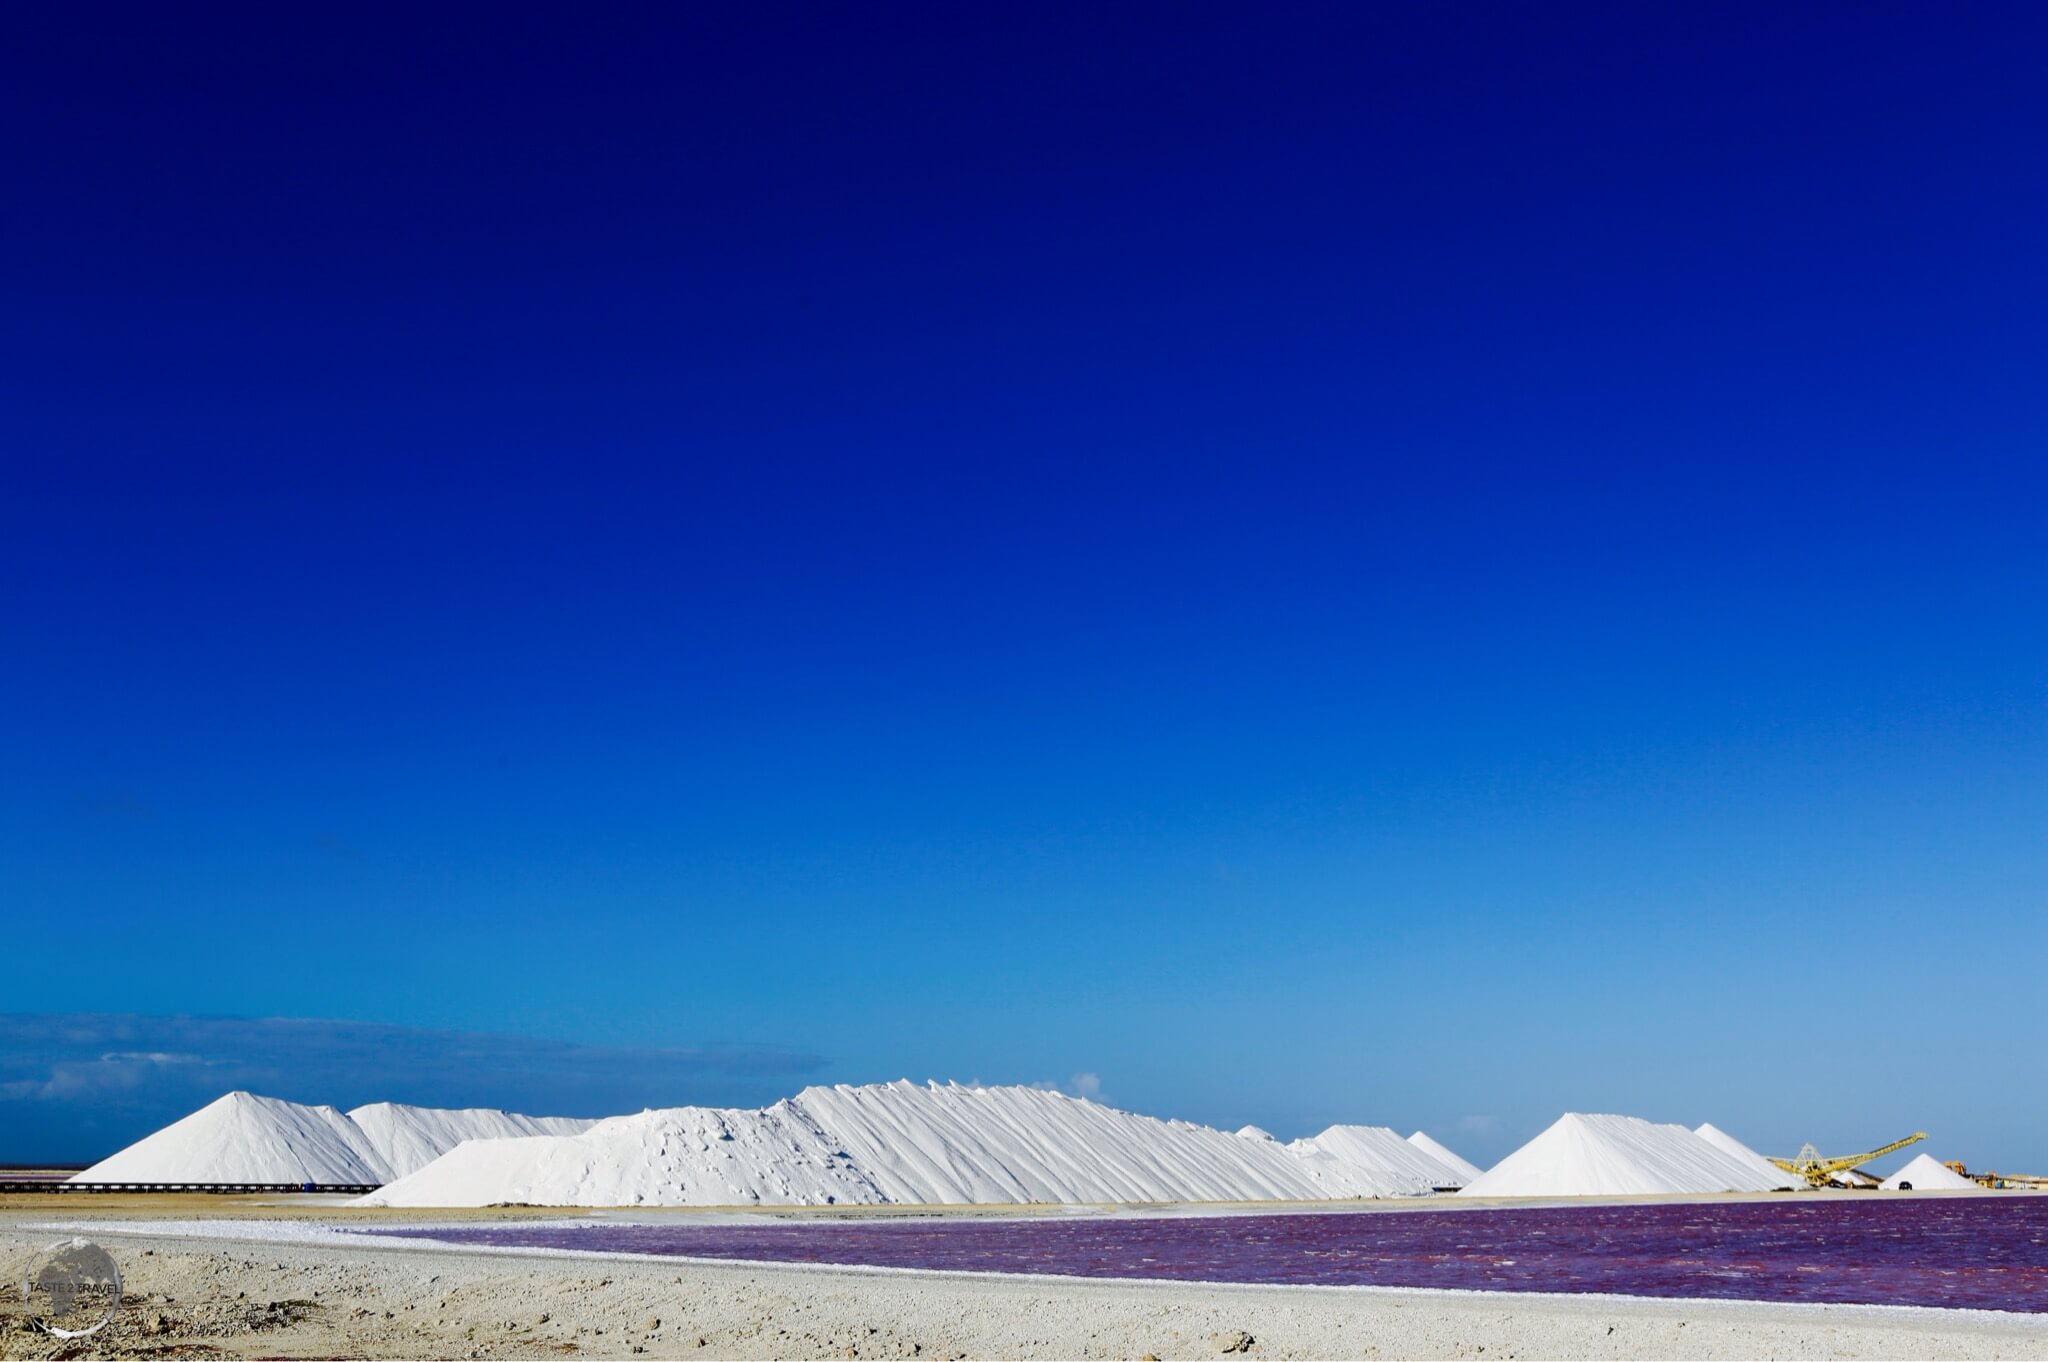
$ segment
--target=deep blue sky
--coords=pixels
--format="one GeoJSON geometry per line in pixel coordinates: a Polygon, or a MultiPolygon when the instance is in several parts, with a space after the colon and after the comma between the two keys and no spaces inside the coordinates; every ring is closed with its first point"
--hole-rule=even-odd
{"type": "Polygon", "coordinates": [[[1301,1134],[1338,1119],[1427,1127],[1484,1163],[1570,1107],[1721,1124],[1762,1147],[1865,1145],[1925,1127],[1940,1158],[2048,1165],[2037,1099],[2016,1072],[2046,1047],[2039,944],[2048,874],[2048,159],[2040,9],[1361,6],[745,7],[18,9],[6,18],[0,518],[0,877],[10,948],[0,1031],[0,1158],[93,1156],[241,1080],[307,1101],[462,1100],[543,1110],[771,1098],[812,1080],[1078,1081],[1140,1111],[1301,1134]]]}

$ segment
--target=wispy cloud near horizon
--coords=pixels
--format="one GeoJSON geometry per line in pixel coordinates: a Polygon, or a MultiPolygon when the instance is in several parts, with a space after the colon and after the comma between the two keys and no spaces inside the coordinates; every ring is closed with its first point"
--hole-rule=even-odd
{"type": "Polygon", "coordinates": [[[687,1103],[754,1104],[785,1095],[827,1064],[818,1053],[738,1041],[674,1047],[599,1046],[549,1039],[361,1021],[281,1017],[256,1018],[85,1013],[0,1014],[0,1161],[85,1160],[103,1155],[226,1091],[243,1088],[289,1099],[345,1107],[381,1099],[439,1106],[492,1106],[538,1114],[597,1115],[687,1103]]]}

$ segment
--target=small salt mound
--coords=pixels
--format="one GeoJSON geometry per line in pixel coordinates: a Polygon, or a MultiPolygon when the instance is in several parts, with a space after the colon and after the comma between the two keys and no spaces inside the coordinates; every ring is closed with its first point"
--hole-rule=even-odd
{"type": "Polygon", "coordinates": [[[1793,1187],[1803,1180],[1777,1166],[1745,1144],[1711,1123],[1702,1123],[1694,1133],[1732,1157],[1754,1168],[1764,1176],[1775,1179],[1777,1187],[1793,1187]]]}
{"type": "Polygon", "coordinates": [[[1550,1127],[1462,1189],[1464,1196],[1572,1196],[1764,1191],[1783,1185],[1679,1125],[1656,1124],[1629,1116],[1567,1113],[1550,1127]]]}
{"type": "Polygon", "coordinates": [[[1959,1175],[1928,1154],[1923,1152],[1879,1185],[1884,1190],[1949,1191],[1974,1191],[1983,1190],[1979,1185],[1959,1175]]]}
{"type": "Polygon", "coordinates": [[[581,1135],[469,1142],[364,1200],[369,1205],[448,1207],[511,1201],[550,1205],[950,1204],[1285,1200],[1392,1195],[1424,1190],[1417,1181],[1346,1165],[1320,1149],[1305,1157],[1280,1144],[1177,1121],[1161,1121],[1040,1089],[899,1083],[812,1088],[764,1110],[672,1109],[602,1122],[581,1135]]]}
{"type": "Polygon", "coordinates": [[[337,1184],[372,1185],[388,1181],[388,1170],[346,1115],[331,1106],[309,1106],[237,1091],[222,1097],[74,1176],[72,1182],[337,1184]]]}
{"type": "Polygon", "coordinates": [[[1483,1171],[1419,1129],[1408,1137],[1407,1141],[1460,1175],[1461,1184],[1478,1178],[1483,1171]]]}
{"type": "Polygon", "coordinates": [[[1247,1124],[1235,1132],[1240,1138],[1277,1142],[1276,1137],[1266,1130],[1256,1125],[1247,1124]]]}
{"type": "Polygon", "coordinates": [[[1377,1179],[1413,1189],[1417,1193],[1462,1186],[1468,1178],[1406,1140],[1390,1128],[1353,1125],[1335,1125],[1309,1140],[1296,1141],[1291,1147],[1298,1153],[1319,1150],[1342,1164],[1377,1179]]]}
{"type": "Polygon", "coordinates": [[[416,1171],[467,1140],[579,1134],[596,1123],[585,1118],[534,1117],[487,1108],[443,1109],[412,1106],[384,1102],[351,1109],[347,1116],[359,1132],[359,1145],[366,1145],[389,1172],[384,1182],[416,1171]]]}

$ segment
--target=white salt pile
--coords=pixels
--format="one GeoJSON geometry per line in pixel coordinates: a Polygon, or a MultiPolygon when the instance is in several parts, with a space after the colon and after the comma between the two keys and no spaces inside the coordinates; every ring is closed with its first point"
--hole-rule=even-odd
{"type": "Polygon", "coordinates": [[[1928,1154],[1924,1153],[1917,1156],[1891,1176],[1879,1184],[1884,1190],[1953,1191],[1974,1191],[1983,1190],[1979,1185],[1959,1175],[1928,1154]]]}
{"type": "Polygon", "coordinates": [[[734,1112],[703,1108],[676,1108],[611,1119],[577,1136],[545,1136],[465,1143],[421,1170],[364,1199],[363,1204],[399,1206],[472,1206],[502,1203],[623,1206],[628,1205],[873,1204],[886,1199],[871,1177],[793,1103],[786,1101],[760,1112],[734,1112]]]}
{"type": "Polygon", "coordinates": [[[578,1134],[595,1124],[593,1120],[561,1117],[534,1117],[487,1108],[443,1109],[385,1103],[364,1105],[346,1113],[359,1133],[359,1147],[366,1146],[386,1171],[383,1182],[412,1173],[467,1140],[578,1134]]]}
{"type": "Polygon", "coordinates": [[[420,1207],[474,1206],[507,1201],[551,1205],[950,1204],[1307,1200],[1426,1193],[1430,1178],[1348,1162],[1342,1151],[1294,1148],[1179,1121],[1161,1121],[1040,1089],[899,1083],[812,1088],[763,1110],[677,1108],[603,1121],[581,1135],[468,1143],[365,1199],[365,1204],[420,1207]]]}
{"type": "Polygon", "coordinates": [[[378,1102],[345,1114],[330,1106],[312,1106],[235,1091],[72,1177],[76,1182],[196,1183],[314,1183],[326,1185],[380,1185],[422,1168],[464,1141],[544,1134],[572,1134],[594,1123],[574,1118],[532,1117],[489,1109],[445,1110],[378,1102]]]}
{"type": "Polygon", "coordinates": [[[1483,1171],[1419,1129],[1408,1137],[1409,1142],[1459,1175],[1462,1183],[1477,1179],[1483,1171]]]}
{"type": "Polygon", "coordinates": [[[1764,1191],[1783,1185],[1782,1177],[1773,1179],[1681,1126],[1654,1124],[1636,1117],[1567,1113],[1550,1127],[1462,1189],[1464,1196],[1565,1196],[1764,1191]]]}
{"type": "Polygon", "coordinates": [[[1419,1192],[1461,1187],[1468,1181],[1468,1177],[1387,1128],[1337,1124],[1311,1139],[1296,1141],[1289,1147],[1302,1156],[1320,1150],[1351,1170],[1366,1170],[1395,1185],[1411,1186],[1419,1192]]]}
{"type": "Polygon", "coordinates": [[[388,1173],[381,1159],[363,1145],[360,1131],[345,1114],[330,1106],[310,1106],[234,1091],[77,1174],[71,1181],[161,1183],[306,1183],[365,1185],[386,1182],[388,1173]]]}
{"type": "Polygon", "coordinates": [[[1778,1187],[1794,1187],[1804,1181],[1776,1165],[1739,1140],[1711,1123],[1704,1123],[1695,1129],[1694,1133],[1732,1157],[1756,1169],[1763,1176],[1775,1179],[1778,1187]]]}
{"type": "Polygon", "coordinates": [[[1468,1196],[1560,1196],[1767,1190],[1790,1180],[1738,1142],[1707,1125],[1698,1133],[1628,1117],[1569,1114],[1484,1175],[1420,1131],[1405,1140],[1389,1128],[1342,1124],[1285,1145],[1257,1126],[1230,1133],[1181,1121],[1157,1120],[1041,1089],[899,1083],[813,1088],[764,1109],[673,1108],[601,1121],[531,1117],[489,1109],[447,1110],[378,1103],[348,1113],[234,1092],[78,1175],[78,1180],[153,1183],[298,1183],[379,1185],[367,1204],[437,1208],[515,1202],[555,1205],[680,1205],[935,1204],[1300,1201],[1417,1195],[1462,1186],[1468,1196]]]}
{"type": "MultiPolygon", "coordinates": [[[[1282,1199],[1321,1194],[1283,1150],[1186,1122],[1164,1121],[1037,1089],[915,1084],[902,1080],[888,1085],[812,1087],[793,1101],[834,1136],[861,1167],[870,1170],[887,1201],[909,1203],[1065,1202],[1282,1199]]],[[[1340,1180],[1339,1196],[1380,1195],[1409,1190],[1366,1177],[1340,1180]]]]}

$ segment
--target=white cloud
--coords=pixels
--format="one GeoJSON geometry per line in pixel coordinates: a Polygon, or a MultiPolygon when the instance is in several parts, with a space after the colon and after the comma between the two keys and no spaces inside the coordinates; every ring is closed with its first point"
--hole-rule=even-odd
{"type": "Polygon", "coordinates": [[[1039,1091],[1058,1092],[1100,1103],[1106,1101],[1102,1089],[1102,1083],[1099,1075],[1093,1072],[1075,1073],[1067,1083],[1063,1084],[1050,1080],[1040,1080],[1030,1083],[1029,1087],[1039,1091]]]}

